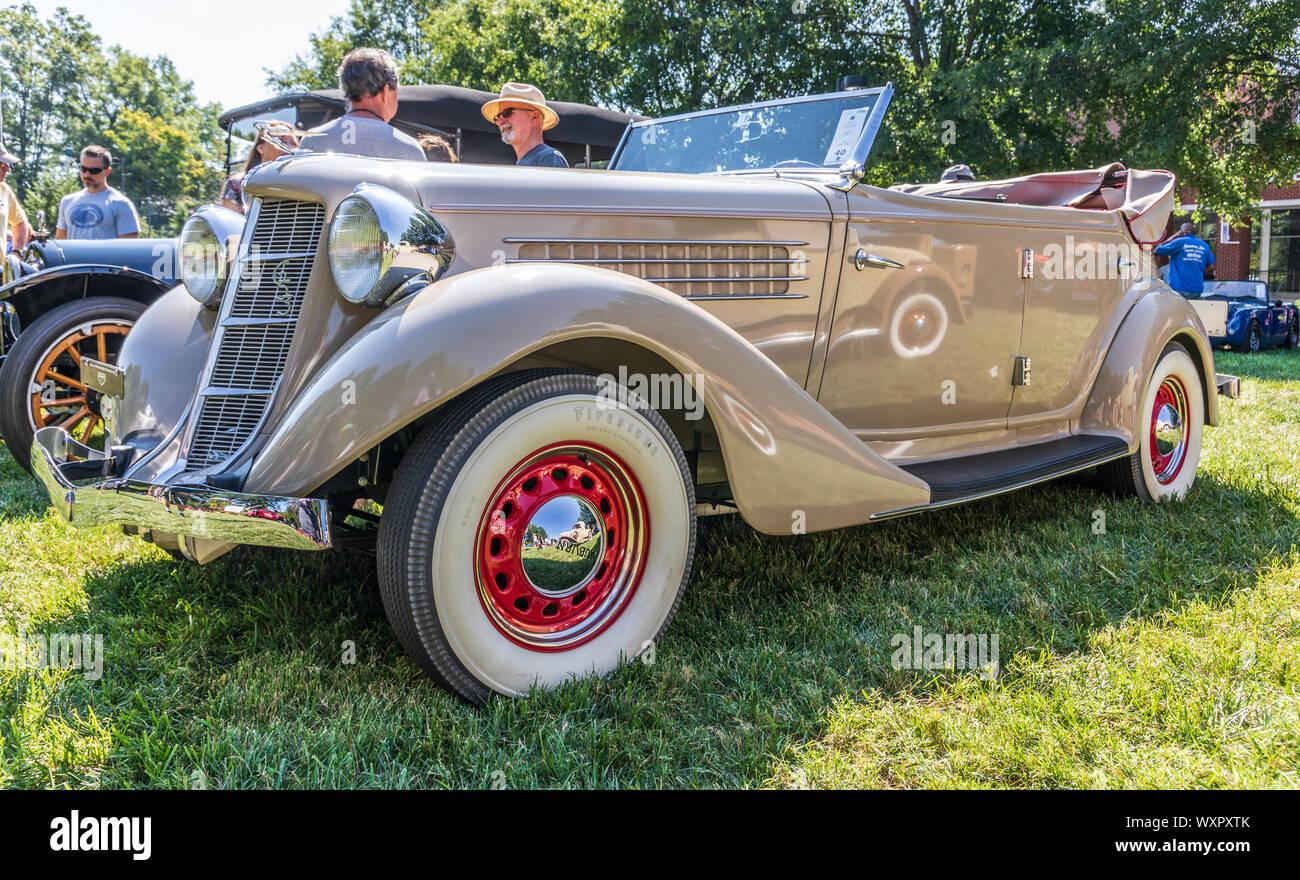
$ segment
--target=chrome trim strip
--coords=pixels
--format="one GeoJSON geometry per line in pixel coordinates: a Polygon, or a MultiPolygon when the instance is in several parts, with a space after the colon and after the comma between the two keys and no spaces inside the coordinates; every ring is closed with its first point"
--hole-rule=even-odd
{"type": "Polygon", "coordinates": [[[804,241],[721,240],[669,240],[647,239],[567,239],[547,238],[503,237],[502,243],[572,245],[601,244],[624,244],[654,246],[665,245],[716,246],[740,246],[763,247],[775,246],[792,247],[808,246],[808,242],[804,241]]]}
{"type": "Polygon", "coordinates": [[[237,387],[210,386],[200,389],[199,396],[268,396],[273,392],[269,389],[237,387]]]}
{"type": "Polygon", "coordinates": [[[942,502],[915,506],[877,513],[870,516],[869,521],[897,518],[925,511],[937,510],[956,505],[984,499],[1012,492],[1094,467],[1107,462],[1127,457],[1131,453],[1124,451],[1119,453],[1078,465],[1041,477],[1008,486],[942,502]]]}
{"type": "Polygon", "coordinates": [[[94,451],[77,443],[69,434],[56,426],[37,430],[32,445],[32,467],[62,519],[81,529],[104,524],[125,524],[167,533],[230,543],[307,550],[324,550],[332,545],[328,501],[321,499],[288,497],[227,492],[200,486],[173,486],[112,478],[75,482],[62,475],[61,466],[68,463],[72,455],[89,458],[94,451]]]}
{"type": "Polygon", "coordinates": [[[288,252],[280,253],[260,254],[256,256],[248,256],[244,262],[269,262],[282,261],[291,259],[314,258],[316,251],[308,252],[288,252]]]}
{"type": "MultiPolygon", "coordinates": [[[[739,300],[795,299],[807,298],[807,294],[798,293],[788,294],[731,294],[721,295],[693,294],[683,295],[684,299],[696,301],[739,300]]],[[[649,280],[660,280],[658,279],[645,279],[649,280]]],[[[800,280],[793,278],[789,280],[800,280]]]]}
{"type": "Polygon", "coordinates": [[[537,204],[477,204],[469,207],[464,204],[432,203],[425,207],[437,214],[486,213],[541,214],[553,215],[558,213],[577,216],[623,216],[634,218],[649,216],[691,219],[726,219],[812,221],[830,222],[830,216],[825,212],[817,210],[795,211],[779,214],[763,210],[736,209],[727,211],[709,209],[696,212],[687,212],[678,207],[621,205],[604,207],[588,204],[581,205],[537,204]]]}
{"type": "Polygon", "coordinates": [[[274,317],[231,317],[221,321],[221,326],[228,327],[253,326],[259,326],[294,323],[294,319],[290,318],[274,317]]]}
{"type": "Polygon", "coordinates": [[[668,259],[646,258],[557,258],[532,259],[522,258],[507,258],[505,264],[539,262],[577,264],[603,264],[678,265],[686,264],[707,265],[789,265],[807,263],[806,259],[793,258],[787,259],[668,259]]]}
{"type": "MultiPolygon", "coordinates": [[[[788,282],[808,280],[808,276],[796,275],[786,276],[755,276],[749,277],[741,276],[687,277],[652,277],[632,276],[647,281],[659,283],[745,283],[752,282],[757,283],[788,282]]],[[[561,263],[566,261],[555,260],[551,261],[525,261],[528,262],[550,262],[561,263]]]]}

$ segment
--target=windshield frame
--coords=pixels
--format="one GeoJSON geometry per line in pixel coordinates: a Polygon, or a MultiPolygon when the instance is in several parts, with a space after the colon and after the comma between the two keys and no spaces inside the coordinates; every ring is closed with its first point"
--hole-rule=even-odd
{"type": "MultiPolygon", "coordinates": [[[[608,167],[612,171],[617,171],[626,145],[637,130],[656,125],[723,114],[734,114],[757,109],[833,100],[870,95],[875,95],[876,99],[855,148],[843,165],[837,168],[796,168],[734,169],[708,174],[732,175],[775,174],[785,175],[804,174],[844,176],[850,172],[849,165],[862,166],[879,130],[893,93],[892,83],[881,87],[851,89],[790,98],[782,98],[677,114],[629,123],[615,150],[608,167]]],[[[706,176],[684,172],[649,172],[654,173],[680,173],[689,176],[706,176]]]]}

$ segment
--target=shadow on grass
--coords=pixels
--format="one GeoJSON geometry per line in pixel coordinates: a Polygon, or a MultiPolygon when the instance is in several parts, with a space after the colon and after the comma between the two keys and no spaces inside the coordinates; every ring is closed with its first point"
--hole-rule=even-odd
{"type": "MultiPolygon", "coordinates": [[[[479,711],[434,686],[397,647],[378,600],[372,558],[363,555],[240,549],[205,567],[153,555],[84,572],[86,611],[42,622],[43,631],[104,633],[110,668],[99,683],[68,679],[44,707],[52,718],[97,719],[110,731],[112,750],[104,760],[37,767],[10,731],[3,758],[19,785],[190,786],[196,778],[213,787],[485,787],[500,778],[509,786],[736,786],[761,784],[788,746],[822,737],[836,701],[873,689],[887,695],[922,693],[941,684],[944,677],[891,668],[891,640],[895,633],[998,633],[1003,662],[1020,652],[1086,650],[1093,632],[1131,617],[1152,615],[1190,598],[1215,599],[1253,584],[1256,573],[1300,540],[1293,492],[1264,481],[1247,489],[1202,475],[1185,502],[1148,507],[1098,493],[1083,476],[962,507],[876,525],[803,536],[760,536],[735,516],[702,521],[694,574],[675,622],[649,662],[639,661],[603,680],[585,680],[523,700],[495,700],[479,711]],[[1094,532],[1101,511],[1106,532],[1094,532]]],[[[0,708],[24,707],[36,685],[29,677],[0,708]]]]}

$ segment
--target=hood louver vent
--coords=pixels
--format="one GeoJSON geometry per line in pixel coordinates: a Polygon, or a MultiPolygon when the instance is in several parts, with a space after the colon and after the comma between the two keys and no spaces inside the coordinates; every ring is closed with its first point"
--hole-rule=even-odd
{"type": "Polygon", "coordinates": [[[586,265],[621,272],[651,281],[687,298],[699,300],[766,297],[801,297],[805,294],[790,293],[790,283],[808,279],[801,271],[806,260],[797,249],[806,246],[807,242],[643,240],[555,240],[507,237],[503,243],[518,245],[518,255],[506,263],[551,262],[586,265]]]}

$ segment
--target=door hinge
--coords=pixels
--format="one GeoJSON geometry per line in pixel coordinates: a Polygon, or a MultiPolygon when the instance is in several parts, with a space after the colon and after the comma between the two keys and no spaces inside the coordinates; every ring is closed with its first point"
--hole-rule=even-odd
{"type": "Polygon", "coordinates": [[[1026,356],[1016,356],[1012,384],[1018,386],[1029,386],[1031,383],[1031,358],[1026,356]]]}
{"type": "Polygon", "coordinates": [[[1030,248],[1026,248],[1021,250],[1021,278],[1026,279],[1034,277],[1034,250],[1030,248]]]}

